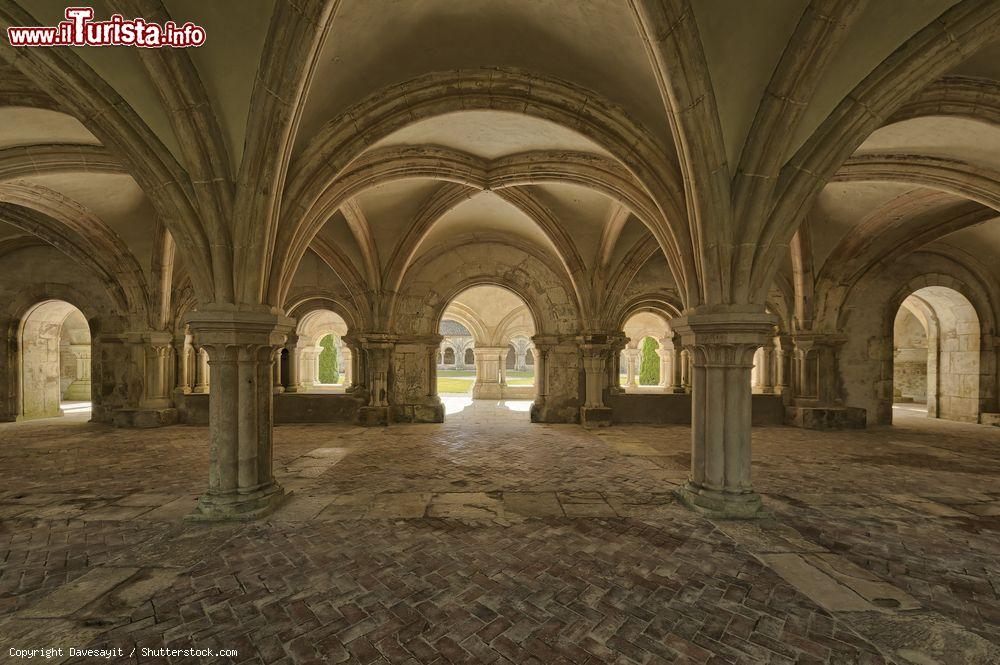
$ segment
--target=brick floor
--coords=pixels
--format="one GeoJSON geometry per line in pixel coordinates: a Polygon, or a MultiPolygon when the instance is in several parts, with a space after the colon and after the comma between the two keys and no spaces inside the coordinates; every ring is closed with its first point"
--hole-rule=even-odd
{"type": "Polygon", "coordinates": [[[182,521],[207,474],[207,429],[191,427],[135,432],[87,424],[78,417],[0,426],[0,647],[48,646],[141,649],[117,662],[388,663],[794,663],[991,662],[1000,621],[1000,429],[918,419],[903,413],[896,427],[865,432],[816,433],[784,427],[754,430],[755,481],[776,517],[762,533],[796,534],[792,551],[814,547],[913,598],[920,609],[855,612],[829,610],[822,590],[765,564],[767,547],[679,507],[670,491],[686,476],[689,431],[682,427],[618,427],[592,431],[573,426],[529,425],[525,413],[481,408],[449,418],[449,423],[372,429],[322,425],[279,426],[276,430],[276,474],[295,493],[288,504],[267,520],[251,524],[199,525],[182,521]],[[141,647],[236,649],[237,658],[142,658],[141,647]],[[899,637],[918,641],[925,632],[941,643],[924,651],[899,637]]]}

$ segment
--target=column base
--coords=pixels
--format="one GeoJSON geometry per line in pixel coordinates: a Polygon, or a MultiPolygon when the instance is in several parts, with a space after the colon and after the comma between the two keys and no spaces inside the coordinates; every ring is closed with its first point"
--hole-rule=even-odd
{"type": "Polygon", "coordinates": [[[187,521],[248,521],[255,520],[270,514],[287,500],[291,494],[276,482],[268,486],[248,493],[233,492],[222,494],[205,493],[199,498],[197,506],[194,512],[186,516],[187,521]]]}
{"type": "Polygon", "coordinates": [[[14,422],[21,422],[41,419],[59,417],[65,416],[65,412],[61,409],[51,412],[46,412],[34,414],[20,414],[15,417],[14,422]]]}
{"type": "Polygon", "coordinates": [[[736,493],[707,489],[689,481],[676,492],[678,497],[686,506],[710,519],[757,519],[770,517],[770,513],[764,508],[761,498],[757,493],[752,491],[736,493]]]}
{"type": "Polygon", "coordinates": [[[197,386],[197,385],[192,388],[190,392],[194,394],[209,394],[209,386],[197,386]]]}
{"type": "Polygon", "coordinates": [[[476,383],[473,387],[473,399],[499,400],[503,399],[503,384],[497,383],[490,383],[484,384],[476,383]]]}
{"type": "Polygon", "coordinates": [[[128,428],[156,428],[176,424],[178,419],[178,409],[172,408],[148,409],[120,409],[114,412],[112,418],[112,423],[115,427],[128,428]]]}
{"type": "Polygon", "coordinates": [[[401,423],[440,423],[444,422],[444,406],[439,399],[437,403],[396,405],[389,407],[392,422],[401,423]]]}
{"type": "Polygon", "coordinates": [[[581,424],[588,427],[606,427],[612,425],[612,409],[608,407],[581,407],[580,412],[580,416],[581,424]]]}
{"type": "Polygon", "coordinates": [[[865,409],[856,407],[811,406],[794,405],[786,408],[786,424],[805,429],[820,430],[865,429],[867,425],[867,413],[865,409]]]}
{"type": "Polygon", "coordinates": [[[282,386],[276,386],[271,390],[273,390],[273,394],[281,394],[285,392],[285,388],[282,386]]]}
{"type": "Polygon", "coordinates": [[[364,426],[384,426],[388,425],[389,419],[389,407],[364,406],[359,408],[357,416],[359,425],[364,426]]]}

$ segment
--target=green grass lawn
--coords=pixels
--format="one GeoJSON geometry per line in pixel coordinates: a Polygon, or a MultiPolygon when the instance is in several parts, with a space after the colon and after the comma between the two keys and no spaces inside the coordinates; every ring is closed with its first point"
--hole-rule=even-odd
{"type": "Polygon", "coordinates": [[[469,392],[474,382],[474,378],[442,378],[439,376],[437,383],[438,389],[438,393],[452,393],[465,394],[469,392]]]}

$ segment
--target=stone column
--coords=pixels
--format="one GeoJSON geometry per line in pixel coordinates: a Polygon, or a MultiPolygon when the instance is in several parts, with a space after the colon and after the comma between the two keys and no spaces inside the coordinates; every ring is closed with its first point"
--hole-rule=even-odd
{"type": "Polygon", "coordinates": [[[366,426],[387,425],[389,420],[389,372],[394,344],[385,334],[361,337],[362,350],[364,355],[365,380],[365,405],[359,409],[359,424],[366,426]]]}
{"type": "Polygon", "coordinates": [[[340,355],[338,360],[338,364],[343,364],[341,383],[345,388],[345,392],[351,388],[353,381],[353,351],[344,343],[339,350],[340,355]]]}
{"type": "Polygon", "coordinates": [[[611,339],[606,357],[606,370],[607,378],[606,383],[609,395],[625,394],[625,389],[621,385],[620,375],[621,361],[621,354],[627,343],[628,339],[622,333],[616,333],[611,339]]]}
{"type": "Polygon", "coordinates": [[[206,349],[199,345],[197,349],[195,362],[196,378],[195,385],[191,391],[196,394],[202,394],[209,393],[210,387],[210,375],[208,353],[206,349]]]}
{"type": "Polygon", "coordinates": [[[581,424],[593,426],[606,426],[611,424],[611,409],[604,403],[604,390],[606,379],[606,359],[610,349],[606,336],[593,335],[581,338],[580,349],[585,381],[584,404],[580,411],[581,424]]]}
{"type": "Polygon", "coordinates": [[[668,391],[675,394],[681,394],[686,392],[684,384],[683,371],[685,360],[681,340],[679,335],[675,334],[672,339],[671,360],[671,374],[670,383],[668,391]]]}
{"type": "Polygon", "coordinates": [[[750,457],[751,433],[751,403],[750,374],[753,356],[757,348],[771,340],[776,317],[749,306],[703,307],[672,322],[693,362],[692,415],[692,466],[690,479],[678,494],[687,505],[711,517],[722,518],[746,518],[762,516],[764,510],[759,495],[752,489],[750,457]]]}
{"type": "Polygon", "coordinates": [[[514,371],[525,371],[526,368],[525,361],[527,350],[526,348],[516,348],[515,350],[514,371]]]}
{"type": "Polygon", "coordinates": [[[166,409],[172,407],[169,382],[169,368],[172,358],[172,336],[165,332],[150,332],[143,335],[145,358],[144,397],[139,406],[145,409],[166,409]]]}
{"type": "Polygon", "coordinates": [[[692,364],[691,353],[685,348],[682,353],[681,372],[681,379],[684,390],[687,393],[691,392],[692,384],[691,374],[692,364]]]}
{"type": "Polygon", "coordinates": [[[665,342],[661,340],[659,347],[655,350],[659,359],[659,379],[658,386],[666,392],[669,384],[670,362],[672,355],[672,350],[665,347],[665,342]]]}
{"type": "Polygon", "coordinates": [[[774,348],[773,339],[769,339],[759,351],[760,365],[758,366],[757,379],[757,392],[763,394],[774,394],[775,390],[773,369],[774,363],[774,348]]]}
{"type": "Polygon", "coordinates": [[[285,347],[288,351],[288,381],[285,389],[285,393],[298,393],[305,392],[310,385],[309,380],[309,360],[307,356],[307,350],[312,347],[293,334],[290,335],[285,347]]]}
{"type": "Polygon", "coordinates": [[[791,391],[792,367],[792,343],[791,338],[787,335],[780,335],[775,339],[777,340],[776,369],[776,383],[777,391],[783,395],[789,395],[791,391]]]}
{"type": "Polygon", "coordinates": [[[624,352],[626,360],[626,378],[625,389],[638,387],[638,380],[637,376],[640,351],[636,348],[626,348],[624,352]]]}
{"type": "Polygon", "coordinates": [[[531,338],[533,346],[531,350],[533,354],[534,364],[536,396],[531,408],[531,422],[544,422],[548,391],[549,357],[556,340],[549,336],[537,335],[531,338]]]}
{"type": "Polygon", "coordinates": [[[476,346],[473,350],[476,364],[476,379],[473,389],[473,399],[502,399],[505,376],[506,371],[504,365],[507,351],[507,347],[476,346]]]}
{"type": "Polygon", "coordinates": [[[500,383],[502,388],[507,386],[507,374],[506,359],[509,353],[509,347],[504,347],[504,349],[500,352],[499,357],[500,383]]]}
{"type": "Polygon", "coordinates": [[[366,400],[368,396],[366,384],[365,354],[357,337],[350,335],[342,338],[346,346],[350,350],[349,363],[351,384],[345,388],[345,392],[356,396],[366,400]]]}
{"type": "Polygon", "coordinates": [[[92,397],[91,363],[92,359],[91,344],[69,344],[69,350],[74,357],[76,368],[76,378],[67,388],[63,396],[64,400],[75,400],[90,401],[92,397]]]}
{"type": "Polygon", "coordinates": [[[285,389],[281,379],[282,361],[282,354],[280,348],[275,354],[272,370],[272,385],[274,394],[279,394],[284,393],[285,389]]]}
{"type": "Polygon", "coordinates": [[[191,393],[192,361],[193,349],[191,345],[190,335],[184,334],[175,338],[174,344],[177,370],[176,371],[176,385],[174,391],[179,394],[187,394],[191,393]]]}
{"type": "Polygon", "coordinates": [[[273,477],[273,395],[271,381],[274,356],[284,342],[294,323],[290,318],[265,312],[218,309],[197,311],[189,315],[188,322],[199,342],[209,350],[211,371],[210,408],[210,464],[208,489],[200,498],[191,518],[200,520],[253,519],[269,514],[284,500],[286,493],[273,477]]]}

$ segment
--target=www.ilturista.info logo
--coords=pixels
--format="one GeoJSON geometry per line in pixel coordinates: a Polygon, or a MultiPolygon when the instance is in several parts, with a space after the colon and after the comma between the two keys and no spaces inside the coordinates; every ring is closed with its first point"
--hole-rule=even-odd
{"type": "Polygon", "coordinates": [[[65,46],[134,46],[144,48],[159,48],[166,47],[181,48],[202,46],[206,39],[206,32],[202,27],[189,22],[179,26],[171,20],[161,25],[138,18],[127,20],[118,14],[112,15],[108,21],[93,21],[94,9],[89,7],[68,7],[65,11],[65,19],[56,26],[7,27],[7,33],[10,44],[16,47],[65,46]]]}

